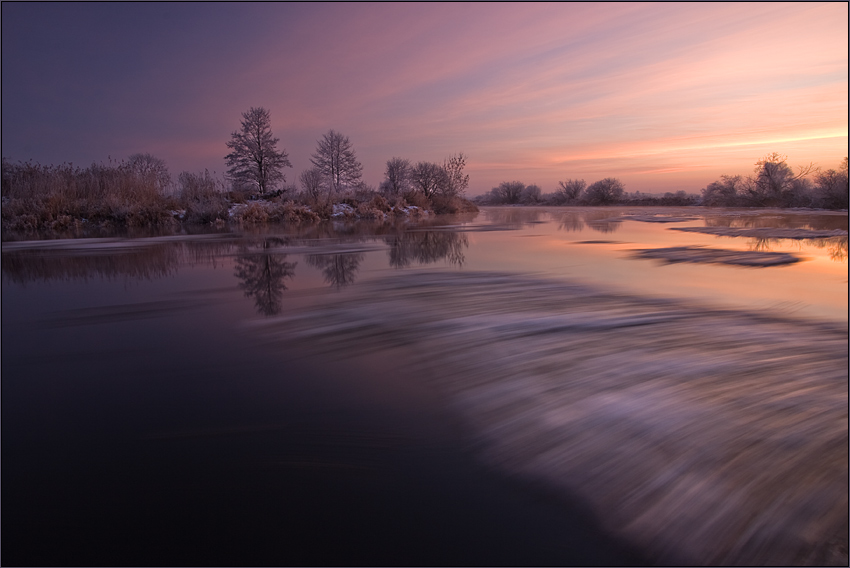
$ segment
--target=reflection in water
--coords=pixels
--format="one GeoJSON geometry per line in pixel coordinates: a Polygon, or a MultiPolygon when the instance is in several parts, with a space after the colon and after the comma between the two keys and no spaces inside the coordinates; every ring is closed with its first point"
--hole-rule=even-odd
{"type": "Polygon", "coordinates": [[[215,264],[217,257],[230,251],[234,245],[230,242],[204,240],[196,241],[160,242],[153,244],[141,244],[137,241],[128,241],[133,244],[77,241],[50,241],[50,245],[32,249],[12,250],[4,249],[2,255],[2,276],[5,281],[24,284],[31,281],[72,280],[84,280],[97,277],[109,279],[122,277],[143,280],[150,280],[173,275],[181,264],[215,264]]]}
{"type": "Polygon", "coordinates": [[[837,239],[821,239],[809,241],[816,246],[827,248],[831,259],[838,262],[847,262],[848,258],[848,237],[837,239]]]}
{"type": "Polygon", "coordinates": [[[577,212],[568,212],[553,216],[558,223],[558,229],[570,232],[580,232],[585,226],[581,215],[577,212]]]}
{"type": "Polygon", "coordinates": [[[246,248],[237,256],[235,276],[241,280],[239,288],[245,291],[245,296],[254,298],[258,311],[265,315],[273,315],[279,313],[281,309],[282,292],[286,290],[285,279],[293,277],[296,263],[285,261],[286,255],[270,253],[267,249],[280,244],[280,239],[264,239],[262,246],[263,251],[251,251],[246,248]]]}
{"type": "MultiPolygon", "coordinates": [[[[848,237],[808,239],[801,241],[806,244],[821,249],[827,249],[830,259],[837,262],[846,262],[848,257],[848,237]]],[[[754,238],[750,240],[748,247],[751,251],[768,252],[776,247],[787,243],[788,239],[768,238],[754,238]]]]}
{"type": "Polygon", "coordinates": [[[620,219],[621,211],[617,210],[607,210],[591,209],[579,211],[573,210],[561,212],[552,212],[552,219],[558,223],[558,229],[570,232],[581,232],[586,226],[595,231],[606,233],[613,233],[620,227],[622,220],[620,219]]]}
{"type": "Polygon", "coordinates": [[[727,212],[719,214],[706,214],[704,218],[706,227],[753,228],[779,228],[821,230],[848,230],[848,218],[846,214],[797,214],[791,213],[769,214],[763,212],[743,210],[727,212]]]}
{"type": "Polygon", "coordinates": [[[506,207],[502,208],[488,208],[483,210],[486,219],[490,224],[503,225],[510,228],[519,229],[531,224],[535,224],[540,222],[541,210],[534,208],[512,207],[506,207]]]}
{"type": "Polygon", "coordinates": [[[422,264],[434,263],[442,259],[453,265],[462,266],[465,260],[464,251],[469,245],[467,234],[444,231],[407,231],[400,235],[388,238],[386,242],[390,245],[389,256],[389,262],[392,267],[403,268],[410,266],[413,261],[422,264]]]}
{"type": "Polygon", "coordinates": [[[600,211],[589,211],[583,214],[583,219],[587,226],[593,230],[604,233],[614,233],[620,226],[622,222],[619,218],[619,212],[611,214],[612,212],[602,210],[600,211]]]}
{"type": "Polygon", "coordinates": [[[363,253],[344,253],[340,254],[323,254],[307,255],[305,259],[307,263],[321,270],[323,274],[324,281],[337,289],[344,287],[353,283],[360,264],[365,257],[363,253]]]}
{"type": "Polygon", "coordinates": [[[754,238],[750,243],[748,249],[752,251],[763,252],[767,252],[771,250],[771,239],[765,238],[754,238]]]}

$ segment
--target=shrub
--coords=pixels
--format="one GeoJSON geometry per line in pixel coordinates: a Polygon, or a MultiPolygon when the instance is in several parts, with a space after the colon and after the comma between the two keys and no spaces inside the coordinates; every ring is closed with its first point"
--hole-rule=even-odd
{"type": "Polygon", "coordinates": [[[589,204],[598,205],[604,205],[616,203],[622,197],[624,190],[624,185],[616,178],[605,178],[592,184],[586,190],[583,201],[589,204]]]}
{"type": "Polygon", "coordinates": [[[830,169],[817,175],[815,179],[815,194],[818,206],[834,209],[848,209],[848,197],[850,194],[850,186],[848,186],[848,158],[845,157],[838,170],[830,169]]]}

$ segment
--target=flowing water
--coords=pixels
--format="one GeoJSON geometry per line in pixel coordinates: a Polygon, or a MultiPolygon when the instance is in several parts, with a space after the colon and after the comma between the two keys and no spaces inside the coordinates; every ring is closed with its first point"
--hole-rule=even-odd
{"type": "Polygon", "coordinates": [[[847,563],[847,213],[627,208],[486,208],[476,215],[391,222],[329,222],[317,225],[168,235],[99,235],[91,238],[5,241],[2,250],[3,563],[8,564],[327,564],[446,564],[847,563]]]}

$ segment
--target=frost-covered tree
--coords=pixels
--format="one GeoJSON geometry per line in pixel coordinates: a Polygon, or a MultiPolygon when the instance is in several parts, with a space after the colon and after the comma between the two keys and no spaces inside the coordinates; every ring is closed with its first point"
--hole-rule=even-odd
{"type": "Polygon", "coordinates": [[[587,185],[584,179],[569,179],[566,181],[559,181],[559,187],[556,191],[556,201],[566,203],[573,203],[579,200],[587,185]]]}
{"type": "Polygon", "coordinates": [[[359,185],[362,175],[362,165],[357,159],[349,138],[331,129],[318,142],[317,151],[311,156],[311,161],[315,167],[319,169],[326,178],[333,192],[339,192],[359,185]]]}
{"type": "Polygon", "coordinates": [[[134,174],[145,181],[154,185],[159,192],[163,191],[169,187],[171,183],[171,176],[166,165],[165,161],[148,153],[137,153],[130,156],[127,161],[127,165],[134,174]]]}
{"type": "Polygon", "coordinates": [[[519,198],[520,203],[527,205],[535,204],[541,202],[541,195],[542,191],[540,187],[535,184],[530,184],[523,189],[519,198]]]}
{"type": "Polygon", "coordinates": [[[526,187],[524,183],[520,181],[511,181],[509,182],[503,182],[491,190],[491,195],[496,203],[514,204],[519,202],[521,196],[526,187]]]}
{"type": "Polygon", "coordinates": [[[787,156],[774,152],[756,162],[754,171],[755,175],[747,180],[748,184],[746,189],[747,195],[751,205],[762,206],[791,206],[800,205],[799,201],[803,200],[810,191],[809,184],[802,179],[806,176],[818,170],[813,164],[799,167],[796,176],[787,162],[787,156]]]}
{"type": "Polygon", "coordinates": [[[733,176],[723,175],[720,180],[713,182],[702,190],[702,204],[708,206],[733,206],[737,204],[739,199],[739,191],[743,187],[742,177],[739,175],[733,176]]]}
{"type": "Polygon", "coordinates": [[[590,185],[585,192],[585,199],[588,203],[602,205],[615,203],[622,197],[624,190],[624,185],[618,178],[605,178],[590,185]]]}
{"type": "Polygon", "coordinates": [[[448,157],[444,160],[443,169],[446,173],[446,182],[439,192],[448,197],[462,196],[467,188],[469,183],[469,175],[463,173],[466,163],[467,158],[462,152],[448,157]]]}
{"type": "Polygon", "coordinates": [[[445,169],[436,163],[428,162],[420,162],[412,169],[412,182],[416,191],[421,192],[427,199],[438,193],[442,193],[444,188],[449,184],[448,175],[445,169]]]}
{"type": "Polygon", "coordinates": [[[321,196],[324,191],[326,184],[325,176],[323,174],[318,168],[314,167],[300,173],[299,179],[302,189],[306,196],[313,201],[317,201],[321,196]]]}
{"type": "Polygon", "coordinates": [[[226,145],[233,151],[225,157],[228,168],[227,172],[235,185],[247,185],[255,187],[261,195],[273,189],[278,182],[285,182],[284,167],[292,167],[285,150],[277,151],[279,139],[272,136],[269,111],[261,107],[252,107],[242,115],[241,131],[231,133],[232,138],[226,145]]]}
{"type": "Polygon", "coordinates": [[[848,159],[846,156],[841,163],[838,170],[830,169],[816,175],[816,186],[818,196],[821,206],[836,209],[848,209],[848,198],[850,194],[848,183],[848,159]]]}
{"type": "Polygon", "coordinates": [[[387,161],[385,173],[385,179],[381,182],[380,187],[381,192],[388,196],[403,196],[411,191],[412,186],[411,181],[413,167],[409,160],[397,157],[394,157],[387,161]]]}

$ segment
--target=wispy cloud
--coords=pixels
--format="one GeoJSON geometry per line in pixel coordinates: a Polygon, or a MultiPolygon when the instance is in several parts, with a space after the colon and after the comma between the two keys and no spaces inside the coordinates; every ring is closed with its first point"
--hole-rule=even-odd
{"type": "Polygon", "coordinates": [[[173,169],[223,169],[224,143],[249,105],[270,108],[275,132],[292,157],[295,174],[307,166],[317,138],[330,127],[347,133],[355,144],[368,182],[378,184],[387,158],[398,155],[417,160],[437,160],[454,151],[468,153],[473,192],[482,192],[507,178],[536,182],[548,190],[565,177],[620,175],[630,189],[698,189],[721,173],[749,169],[761,152],[787,152],[794,163],[839,161],[847,149],[847,4],[449,4],[125,5],[47,5],[3,7],[3,150],[12,158],[99,160],[109,153],[131,152],[134,144],[162,153],[173,169]]]}

